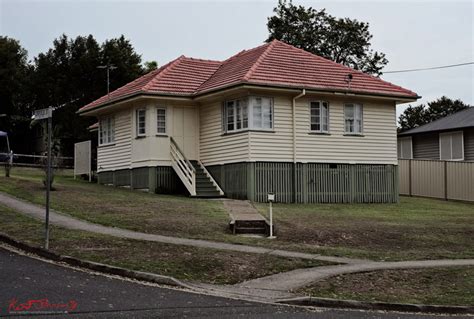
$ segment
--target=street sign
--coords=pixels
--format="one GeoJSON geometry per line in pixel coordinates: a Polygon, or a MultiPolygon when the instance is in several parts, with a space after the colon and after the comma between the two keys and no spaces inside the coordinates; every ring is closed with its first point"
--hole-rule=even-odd
{"type": "Polygon", "coordinates": [[[35,110],[33,116],[32,120],[42,120],[47,119],[48,136],[47,141],[47,148],[46,185],[46,205],[45,220],[45,245],[44,247],[47,251],[49,248],[49,224],[50,202],[51,175],[51,146],[52,124],[52,116],[53,108],[51,107],[41,109],[39,110],[35,110]]]}
{"type": "Polygon", "coordinates": [[[45,109],[35,110],[34,113],[34,119],[37,120],[45,119],[53,117],[52,116],[52,108],[43,108],[45,109]]]}

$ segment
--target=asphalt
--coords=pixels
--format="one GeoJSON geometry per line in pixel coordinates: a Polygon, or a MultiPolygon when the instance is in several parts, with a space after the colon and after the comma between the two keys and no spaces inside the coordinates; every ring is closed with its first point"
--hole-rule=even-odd
{"type": "MultiPolygon", "coordinates": [[[[243,301],[205,295],[141,283],[70,268],[0,248],[0,317],[17,318],[179,318],[336,318],[401,318],[432,318],[435,316],[427,315],[324,309],[309,309],[243,301]],[[74,302],[78,305],[71,313],[47,312],[43,309],[28,313],[21,311],[13,312],[9,308],[13,299],[17,299],[15,307],[30,300],[48,299],[50,304],[62,304],[74,302]]],[[[446,315],[439,318],[451,318],[446,315]]],[[[453,318],[469,318],[459,316],[453,318]]]]}

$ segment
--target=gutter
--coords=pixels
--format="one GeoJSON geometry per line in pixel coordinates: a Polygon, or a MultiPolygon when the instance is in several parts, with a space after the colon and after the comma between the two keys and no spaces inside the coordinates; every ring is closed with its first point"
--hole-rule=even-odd
{"type": "Polygon", "coordinates": [[[293,97],[292,102],[292,114],[293,142],[293,202],[296,203],[296,168],[297,158],[296,151],[297,153],[296,140],[297,140],[296,133],[296,100],[306,95],[306,89],[302,89],[301,93],[293,97]]]}

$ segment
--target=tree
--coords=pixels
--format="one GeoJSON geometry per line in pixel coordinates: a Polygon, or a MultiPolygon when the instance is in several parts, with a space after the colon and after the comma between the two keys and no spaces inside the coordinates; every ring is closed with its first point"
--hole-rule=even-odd
{"type": "Polygon", "coordinates": [[[403,131],[423,125],[427,123],[425,105],[421,104],[416,106],[409,105],[407,109],[399,116],[399,131],[403,131]]]}
{"type": "Polygon", "coordinates": [[[92,35],[86,36],[79,36],[74,39],[69,39],[65,34],[53,41],[53,47],[46,52],[38,55],[34,61],[34,71],[32,75],[33,104],[35,109],[64,105],[55,111],[53,118],[54,131],[61,140],[61,153],[66,156],[72,155],[74,142],[90,138],[90,134],[86,128],[95,120],[89,117],[80,117],[75,113],[79,108],[107,93],[106,71],[97,67],[103,65],[112,64],[118,68],[110,72],[110,89],[113,90],[133,80],[143,74],[143,69],[141,65],[141,57],[135,51],[129,40],[125,39],[123,35],[118,38],[107,40],[101,45],[96,41],[92,35]]]}
{"type": "Polygon", "coordinates": [[[143,72],[148,73],[152,71],[157,69],[158,67],[158,62],[153,60],[154,61],[147,61],[144,63],[145,71],[143,72]]]}
{"type": "Polygon", "coordinates": [[[399,130],[403,131],[417,127],[431,122],[462,110],[471,106],[464,103],[459,99],[453,100],[443,95],[442,97],[427,103],[427,107],[423,104],[416,106],[411,105],[399,116],[399,130]]]}
{"type": "Polygon", "coordinates": [[[28,133],[29,119],[31,115],[31,107],[28,102],[29,98],[28,77],[30,70],[27,60],[27,51],[23,48],[17,40],[8,37],[0,36],[0,114],[3,114],[0,118],[0,129],[8,132],[10,137],[11,144],[15,146],[15,151],[23,151],[23,149],[18,149],[16,146],[27,145],[24,141],[28,139],[28,133]]]}
{"type": "Polygon", "coordinates": [[[388,63],[384,53],[374,51],[370,48],[372,36],[369,31],[369,24],[355,19],[343,18],[336,18],[326,13],[325,9],[320,10],[293,5],[292,1],[279,0],[278,6],[273,9],[275,15],[268,18],[267,27],[270,33],[267,42],[277,39],[310,52],[369,74],[380,75],[384,66],[388,63]]]}
{"type": "Polygon", "coordinates": [[[430,122],[434,121],[438,119],[457,112],[471,106],[464,103],[459,99],[453,100],[445,96],[443,96],[436,100],[429,103],[428,102],[427,119],[430,122]]]}

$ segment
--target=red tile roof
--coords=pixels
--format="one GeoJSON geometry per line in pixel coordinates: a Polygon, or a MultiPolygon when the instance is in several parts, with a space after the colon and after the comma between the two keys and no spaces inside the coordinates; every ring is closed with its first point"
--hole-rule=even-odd
{"type": "Polygon", "coordinates": [[[140,93],[149,94],[164,94],[190,97],[238,84],[252,84],[270,86],[279,86],[312,89],[345,91],[357,93],[376,94],[410,98],[418,98],[417,94],[413,92],[380,79],[302,50],[280,41],[276,40],[249,50],[244,50],[222,62],[190,58],[182,56],[110,93],[110,97],[104,96],[81,108],[79,112],[85,111],[107,103],[140,93]],[[352,81],[348,82],[348,74],[352,74],[352,81]]]}

